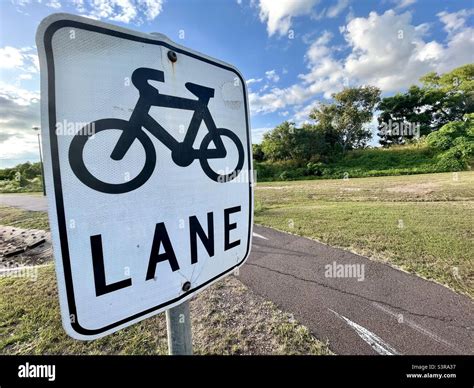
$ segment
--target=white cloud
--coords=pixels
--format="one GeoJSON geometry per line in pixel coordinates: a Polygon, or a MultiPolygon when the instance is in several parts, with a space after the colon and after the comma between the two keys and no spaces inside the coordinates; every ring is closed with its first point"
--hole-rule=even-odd
{"type": "Polygon", "coordinates": [[[80,5],[92,16],[101,19],[108,19],[125,23],[130,23],[132,22],[140,24],[141,20],[140,11],[142,12],[146,19],[150,21],[153,20],[162,12],[163,0],[94,0],[94,2],[87,3],[88,6],[84,6],[84,2],[80,5]]]}
{"type": "Polygon", "coordinates": [[[50,0],[46,3],[46,7],[47,6],[51,8],[57,9],[61,8],[61,4],[59,0],[50,0]]]}
{"type": "Polygon", "coordinates": [[[396,0],[392,1],[396,4],[396,9],[402,9],[414,4],[418,0],[396,0]]]}
{"type": "Polygon", "coordinates": [[[20,50],[16,48],[9,46],[5,46],[7,47],[0,48],[0,68],[7,69],[14,69],[19,67],[23,65],[24,61],[24,57],[20,50]]]}
{"type": "Polygon", "coordinates": [[[28,80],[32,79],[32,74],[30,73],[22,73],[24,74],[20,74],[18,77],[19,80],[28,80]]]}
{"type": "Polygon", "coordinates": [[[280,77],[276,72],[274,69],[265,72],[265,77],[269,80],[276,83],[277,82],[279,81],[280,77]]]}
{"type": "MultiPolygon", "coordinates": [[[[149,21],[154,20],[162,11],[164,0],[95,0],[91,1],[77,0],[66,0],[62,2],[71,5],[78,12],[88,17],[95,19],[107,19],[127,23],[132,23],[141,24],[144,18],[149,21]]],[[[11,0],[20,7],[24,7],[32,3],[36,3],[43,4],[43,0],[11,0]]],[[[61,7],[61,2],[58,0],[50,0],[44,3],[46,6],[57,9],[61,7]]]]}
{"type": "Polygon", "coordinates": [[[314,108],[318,106],[319,102],[317,100],[316,102],[312,102],[303,106],[296,106],[295,108],[295,112],[293,116],[293,120],[297,126],[301,126],[304,122],[305,123],[309,122],[309,115],[314,108]]]}
{"type": "Polygon", "coordinates": [[[262,82],[263,78],[252,78],[247,80],[246,79],[246,84],[249,85],[256,83],[262,82]]]}
{"type": "Polygon", "coordinates": [[[327,10],[326,15],[327,17],[332,18],[336,17],[343,11],[347,8],[350,2],[349,0],[338,0],[336,4],[332,6],[327,10]]]}
{"type": "Polygon", "coordinates": [[[270,36],[277,34],[281,36],[287,34],[292,26],[293,18],[310,14],[313,20],[319,20],[325,17],[334,18],[341,14],[349,6],[350,0],[339,0],[333,5],[318,12],[314,10],[315,5],[319,3],[319,0],[259,0],[258,4],[259,10],[259,17],[262,23],[266,23],[268,35],[270,36]]]}
{"type": "Polygon", "coordinates": [[[461,22],[447,37],[446,41],[426,40],[426,34],[429,24],[413,25],[410,12],[398,14],[392,9],[382,14],[371,12],[368,16],[351,19],[340,31],[350,51],[345,57],[337,57],[338,47],[332,44],[333,35],[327,31],[312,39],[305,56],[308,70],[298,76],[299,81],[284,88],[261,89],[258,93],[250,93],[251,113],[266,113],[287,110],[291,106],[295,109],[294,120],[299,123],[310,110],[305,104],[310,100],[321,95],[328,100],[333,93],[341,90],[344,86],[369,84],[380,87],[383,93],[399,91],[419,82],[420,77],[430,71],[445,72],[462,65],[473,62],[474,42],[474,29],[461,22]]]}
{"type": "Polygon", "coordinates": [[[265,113],[271,113],[287,107],[302,104],[313,96],[319,93],[324,93],[326,98],[330,98],[332,93],[336,91],[343,83],[343,78],[342,65],[332,58],[330,54],[331,50],[326,46],[330,41],[333,35],[326,31],[322,35],[318,37],[310,47],[306,55],[308,63],[308,72],[298,76],[302,81],[285,88],[273,88],[268,92],[263,93],[265,90],[261,88],[260,93],[250,93],[249,98],[250,106],[252,114],[265,113]],[[323,56],[318,54],[323,52],[323,56]]]}
{"type": "Polygon", "coordinates": [[[19,79],[28,79],[27,74],[39,73],[39,62],[37,54],[35,53],[36,49],[32,47],[17,48],[9,46],[0,47],[0,69],[16,72],[21,72],[23,73],[19,79]]]}
{"type": "Polygon", "coordinates": [[[9,84],[0,81],[0,97],[8,100],[17,105],[21,106],[25,106],[37,103],[40,98],[40,93],[37,91],[31,91],[9,84]]]}
{"type": "Polygon", "coordinates": [[[263,139],[263,135],[267,132],[271,131],[274,128],[270,127],[262,127],[260,128],[252,128],[251,132],[252,138],[252,142],[253,144],[257,144],[261,143],[262,139],[263,139]]]}
{"type": "Polygon", "coordinates": [[[252,93],[249,94],[249,100],[251,113],[255,114],[260,113],[267,113],[274,112],[289,105],[299,104],[306,100],[310,95],[310,91],[299,84],[295,84],[287,88],[274,88],[270,90],[270,92],[264,94],[252,93]]]}
{"type": "Polygon", "coordinates": [[[82,13],[86,11],[85,10],[84,0],[71,0],[71,1],[73,5],[76,9],[77,11],[82,13]]]}
{"type": "Polygon", "coordinates": [[[128,23],[137,17],[137,13],[136,9],[130,0],[95,0],[94,2],[88,3],[90,7],[89,12],[91,16],[101,19],[108,19],[128,23]]]}
{"type": "Polygon", "coordinates": [[[36,137],[31,127],[40,123],[40,105],[38,92],[33,92],[10,85],[0,83],[0,142],[1,168],[11,166],[27,160],[38,160],[36,137]]]}
{"type": "Polygon", "coordinates": [[[31,0],[11,0],[12,3],[18,6],[22,7],[31,3],[31,0]]]}
{"type": "Polygon", "coordinates": [[[419,48],[418,53],[417,51],[416,59],[422,62],[428,62],[434,60],[439,60],[443,57],[444,51],[443,46],[439,43],[435,41],[432,41],[419,48]]]}
{"type": "Polygon", "coordinates": [[[412,84],[417,83],[420,76],[430,71],[445,71],[472,61],[472,54],[474,47],[472,29],[462,29],[456,34],[450,35],[447,45],[436,41],[426,42],[424,36],[426,29],[425,25],[417,26],[411,25],[411,13],[396,14],[392,9],[380,15],[372,11],[367,18],[356,18],[350,21],[345,29],[345,39],[352,48],[352,52],[345,60],[344,69],[348,78],[380,87],[384,91],[395,91],[403,89],[412,84]]]}
{"type": "Polygon", "coordinates": [[[407,12],[400,15],[390,10],[379,16],[376,12],[371,12],[367,18],[356,18],[350,21],[346,27],[345,34],[345,39],[352,48],[352,52],[345,61],[345,69],[350,76],[380,87],[386,90],[392,90],[417,80],[421,74],[431,70],[429,64],[416,60],[417,48],[423,46],[420,34],[411,23],[411,14],[407,12]]]}
{"type": "Polygon", "coordinates": [[[451,37],[444,49],[440,56],[440,58],[437,62],[436,70],[439,72],[444,72],[452,70],[452,69],[461,65],[474,62],[474,28],[466,28],[451,36],[451,37]]]}
{"type": "Polygon", "coordinates": [[[332,51],[327,47],[327,45],[332,38],[333,37],[332,33],[328,32],[329,31],[324,31],[322,35],[311,44],[306,54],[306,58],[307,57],[311,63],[316,63],[318,59],[325,57],[332,51]]]}
{"type": "Polygon", "coordinates": [[[138,3],[140,7],[146,15],[147,20],[151,21],[155,19],[162,11],[163,7],[163,0],[138,0],[138,3]]]}
{"type": "Polygon", "coordinates": [[[449,33],[456,31],[464,27],[468,18],[474,14],[474,10],[472,9],[468,10],[464,9],[457,12],[449,13],[445,11],[437,14],[441,21],[444,25],[444,29],[449,33]]]}
{"type": "Polygon", "coordinates": [[[291,26],[293,18],[299,16],[310,14],[314,6],[320,0],[259,0],[259,16],[261,21],[267,24],[267,30],[269,37],[277,33],[283,35],[287,34],[291,26]]]}

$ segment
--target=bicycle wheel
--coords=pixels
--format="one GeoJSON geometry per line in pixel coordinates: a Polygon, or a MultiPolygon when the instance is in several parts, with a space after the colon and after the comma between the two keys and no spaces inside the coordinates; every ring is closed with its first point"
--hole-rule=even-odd
{"type": "Polygon", "coordinates": [[[85,135],[88,131],[80,131],[74,137],[70,145],[69,152],[69,162],[72,169],[77,178],[88,187],[100,192],[114,194],[119,194],[129,192],[143,185],[149,178],[153,172],[156,162],[156,153],[152,142],[148,136],[141,130],[136,132],[136,138],[141,144],[145,151],[146,158],[144,166],[139,174],[134,178],[129,181],[122,183],[107,183],[100,180],[91,174],[84,163],[83,154],[85,145],[92,135],[107,130],[112,129],[125,131],[132,130],[128,121],[119,119],[101,119],[89,124],[94,130],[92,134],[85,135]]]}
{"type": "Polygon", "coordinates": [[[201,154],[200,159],[201,166],[203,170],[208,177],[214,181],[221,183],[229,182],[239,175],[242,169],[244,161],[244,151],[243,146],[240,140],[236,134],[228,129],[224,128],[216,128],[217,133],[219,137],[228,137],[235,145],[238,151],[238,160],[236,168],[231,172],[227,174],[221,174],[219,171],[215,172],[211,167],[209,163],[209,159],[205,156],[209,145],[213,139],[213,134],[210,132],[205,135],[201,144],[200,147],[201,154]]]}

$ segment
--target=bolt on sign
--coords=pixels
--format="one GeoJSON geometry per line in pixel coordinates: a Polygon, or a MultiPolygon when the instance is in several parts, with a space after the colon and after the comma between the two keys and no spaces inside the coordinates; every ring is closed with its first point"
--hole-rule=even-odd
{"type": "Polygon", "coordinates": [[[154,315],[181,303],[243,264],[250,252],[253,217],[252,161],[246,86],[243,77],[235,67],[178,45],[161,34],[149,35],[74,15],[55,14],[44,19],[38,28],[37,39],[41,70],[42,136],[45,158],[45,172],[52,237],[55,257],[63,324],[68,334],[76,339],[95,339],[154,315]]]}

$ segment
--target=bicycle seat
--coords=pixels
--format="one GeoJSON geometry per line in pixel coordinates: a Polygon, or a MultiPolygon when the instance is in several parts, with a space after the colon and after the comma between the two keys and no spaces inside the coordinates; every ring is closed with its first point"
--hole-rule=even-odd
{"type": "Polygon", "coordinates": [[[132,82],[135,87],[139,90],[141,94],[148,94],[152,93],[153,94],[158,92],[156,88],[148,83],[149,80],[164,82],[164,72],[162,71],[149,68],[137,68],[132,75],[132,82]]]}
{"type": "Polygon", "coordinates": [[[200,98],[208,99],[214,97],[214,89],[200,85],[189,82],[188,81],[185,85],[185,86],[188,90],[196,96],[200,98]]]}

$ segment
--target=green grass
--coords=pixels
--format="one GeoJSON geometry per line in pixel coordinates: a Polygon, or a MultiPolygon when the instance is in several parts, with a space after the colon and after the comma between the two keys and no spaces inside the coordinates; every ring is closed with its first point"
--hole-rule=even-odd
{"type": "MultiPolygon", "coordinates": [[[[36,281],[30,278],[0,277],[0,354],[167,354],[167,345],[165,317],[163,313],[101,339],[89,342],[73,340],[66,335],[61,325],[55,274],[53,264],[37,269],[36,281]]],[[[273,303],[262,298],[255,294],[234,277],[230,276],[210,287],[191,300],[191,311],[193,330],[193,349],[195,354],[331,354],[327,344],[319,341],[311,335],[308,329],[297,322],[288,314],[281,311],[273,303]]],[[[12,225],[23,228],[49,229],[47,215],[43,212],[35,212],[0,206],[0,225],[12,225]]]]}
{"type": "MultiPolygon", "coordinates": [[[[48,217],[47,213],[38,211],[26,211],[21,209],[4,206],[0,206],[0,225],[8,225],[26,229],[36,229],[49,230],[49,224],[48,217]]],[[[25,195],[37,195],[35,194],[22,194],[25,195]]]]}
{"type": "Polygon", "coordinates": [[[38,269],[37,282],[26,278],[0,278],[0,287],[2,295],[0,302],[0,353],[5,354],[150,354],[158,353],[163,355],[166,351],[166,340],[160,332],[163,328],[163,323],[154,318],[149,321],[147,330],[141,325],[135,325],[116,334],[91,342],[75,341],[67,336],[61,326],[57,294],[56,281],[53,266],[38,269]]]}
{"type": "Polygon", "coordinates": [[[349,249],[377,260],[385,261],[429,279],[437,281],[467,295],[474,296],[474,261],[472,257],[474,250],[472,226],[474,222],[474,172],[436,174],[352,179],[259,183],[256,189],[256,203],[255,222],[267,226],[316,239],[332,245],[349,249]]]}
{"type": "MultiPolygon", "coordinates": [[[[0,277],[0,354],[159,354],[167,354],[166,322],[164,312],[100,339],[92,341],[77,341],[67,336],[61,325],[54,267],[50,266],[38,268],[37,279],[0,277]]],[[[254,294],[234,277],[230,276],[212,286],[201,293],[191,301],[191,312],[193,332],[193,352],[197,354],[330,354],[328,346],[314,338],[306,328],[293,320],[289,315],[278,310],[275,305],[254,294]]]]}

